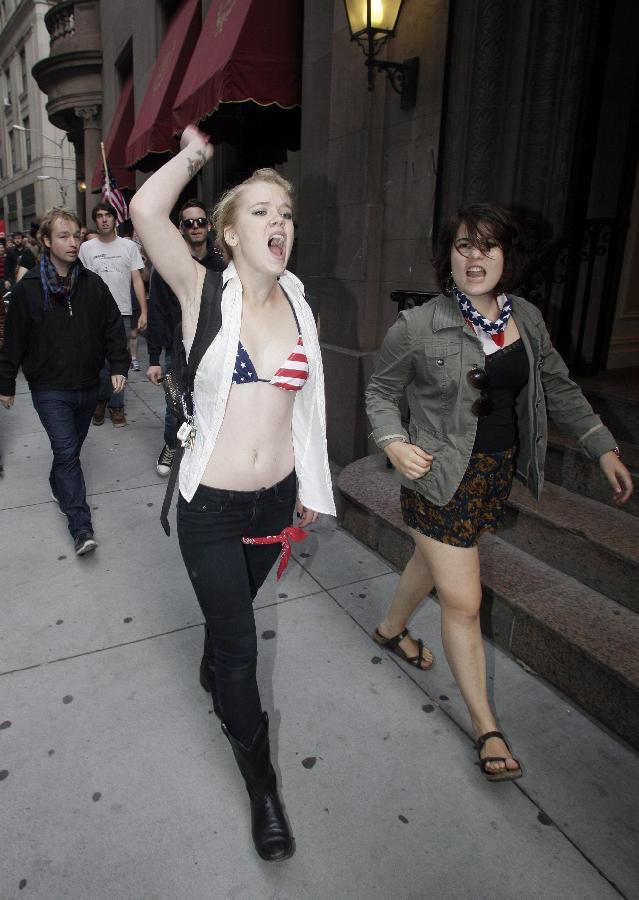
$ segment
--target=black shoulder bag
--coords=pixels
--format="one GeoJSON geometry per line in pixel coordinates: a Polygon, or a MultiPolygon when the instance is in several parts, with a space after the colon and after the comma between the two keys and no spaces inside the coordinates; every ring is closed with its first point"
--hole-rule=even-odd
{"type": "MultiPolygon", "coordinates": [[[[221,307],[223,288],[221,272],[206,270],[196,331],[188,360],[183,346],[181,325],[176,330],[173,342],[171,371],[161,380],[165,391],[167,403],[177,419],[178,429],[188,423],[194,412],[193,394],[195,377],[200,362],[216,336],[222,324],[221,307]]],[[[185,445],[180,440],[174,455],[160,518],[165,534],[170,535],[168,516],[184,450],[185,445]]]]}

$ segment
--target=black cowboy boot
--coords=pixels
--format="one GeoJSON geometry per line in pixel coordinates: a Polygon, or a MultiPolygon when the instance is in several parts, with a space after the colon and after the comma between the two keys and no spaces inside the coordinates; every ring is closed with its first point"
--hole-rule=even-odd
{"type": "Polygon", "coordinates": [[[222,716],[217,697],[216,683],[215,660],[212,640],[207,626],[205,624],[205,638],[203,655],[200,666],[200,683],[204,690],[211,694],[214,712],[221,721],[222,716]]]}
{"type": "Polygon", "coordinates": [[[271,763],[268,733],[268,715],[264,712],[259,726],[251,742],[250,747],[246,747],[233,737],[223,722],[222,729],[230,743],[237,763],[246,785],[251,805],[252,835],[256,850],[261,858],[268,861],[285,860],[294,854],[294,840],[279,798],[275,772],[271,763]]]}

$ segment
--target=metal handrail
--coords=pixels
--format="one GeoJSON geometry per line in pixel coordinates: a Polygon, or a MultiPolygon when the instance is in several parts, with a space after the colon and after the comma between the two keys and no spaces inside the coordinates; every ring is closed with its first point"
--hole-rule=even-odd
{"type": "Polygon", "coordinates": [[[551,244],[528,265],[514,292],[519,293],[540,308],[548,326],[553,342],[571,368],[586,373],[593,373],[604,369],[614,318],[610,300],[616,296],[628,223],[620,219],[601,217],[586,221],[580,234],[558,240],[551,244]]]}

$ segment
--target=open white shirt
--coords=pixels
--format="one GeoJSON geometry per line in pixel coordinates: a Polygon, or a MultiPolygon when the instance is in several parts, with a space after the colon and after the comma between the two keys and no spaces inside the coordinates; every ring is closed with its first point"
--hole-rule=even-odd
{"type": "MultiPolygon", "coordinates": [[[[326,443],[326,423],[322,358],[313,315],[304,297],[303,284],[291,273],[286,270],[278,280],[295,308],[309,365],[309,377],[303,389],[296,392],[293,411],[292,436],[299,497],[304,507],[322,513],[336,515],[326,443]]],[[[196,374],[194,392],[196,435],[193,449],[185,449],[179,475],[180,492],[189,503],[200,483],[212,452],[222,423],[231,386],[241,328],[242,286],[234,265],[230,263],[222,275],[225,288],[222,297],[222,326],[203,357],[196,374]]],[[[199,270],[198,290],[201,295],[205,270],[199,270]]],[[[192,340],[184,343],[188,354],[192,340]]]]}

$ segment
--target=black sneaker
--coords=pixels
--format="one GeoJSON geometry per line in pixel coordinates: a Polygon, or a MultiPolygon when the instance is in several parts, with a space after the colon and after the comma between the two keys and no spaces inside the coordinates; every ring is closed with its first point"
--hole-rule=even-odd
{"type": "Polygon", "coordinates": [[[175,450],[170,448],[165,444],[157,460],[156,467],[156,471],[160,476],[165,477],[169,475],[170,473],[174,456],[175,450]]]}
{"type": "Polygon", "coordinates": [[[74,541],[74,547],[77,557],[94,551],[98,545],[98,544],[91,532],[85,532],[79,534],[74,541]]]}

